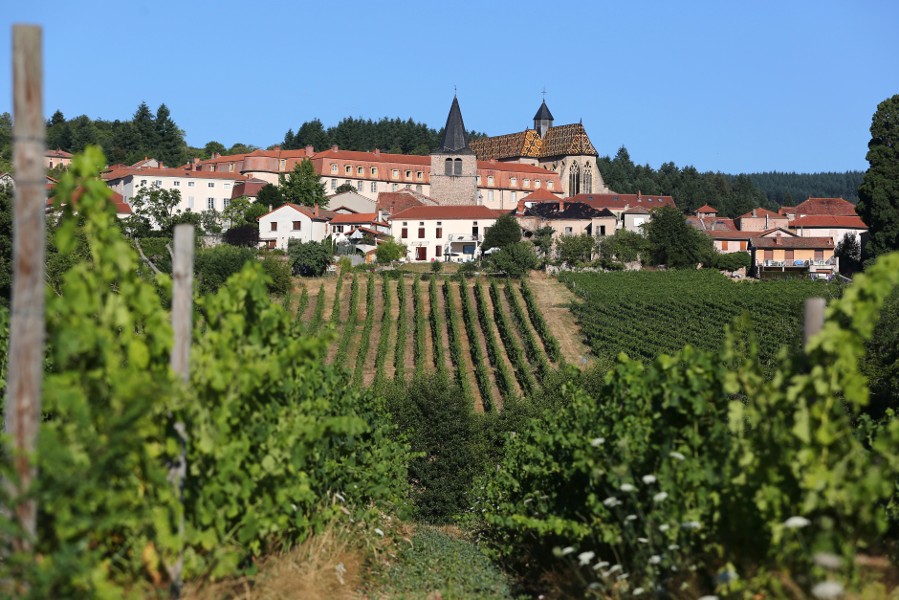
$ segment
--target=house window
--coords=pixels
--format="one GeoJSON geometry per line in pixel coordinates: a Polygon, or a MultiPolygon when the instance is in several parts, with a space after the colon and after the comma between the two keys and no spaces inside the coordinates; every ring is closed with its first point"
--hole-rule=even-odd
{"type": "Polygon", "coordinates": [[[535,189],[539,189],[541,186],[541,180],[537,179],[539,180],[535,180],[535,189]]]}
{"type": "Polygon", "coordinates": [[[214,182],[209,182],[208,185],[209,188],[214,188],[215,185],[214,182]]]}
{"type": "Polygon", "coordinates": [[[223,185],[223,186],[225,189],[230,188],[231,184],[227,182],[226,181],[223,185]]]}
{"type": "Polygon", "coordinates": [[[352,168],[350,165],[346,165],[345,168],[345,173],[346,175],[350,175],[352,172],[352,168]]]}
{"type": "Polygon", "coordinates": [[[357,190],[358,192],[362,192],[363,190],[363,186],[364,182],[360,180],[358,181],[357,182],[357,190]]]}
{"type": "Polygon", "coordinates": [[[158,188],[161,187],[162,183],[162,181],[160,180],[155,180],[154,182],[154,186],[158,188]]]}
{"type": "Polygon", "coordinates": [[[337,185],[337,180],[335,179],[331,179],[331,189],[332,191],[336,191],[337,185]]]}
{"type": "Polygon", "coordinates": [[[371,182],[370,189],[371,192],[373,193],[377,191],[377,182],[371,182]]]}
{"type": "Polygon", "coordinates": [[[435,254],[437,258],[442,257],[442,246],[440,245],[436,245],[435,248],[435,254]]]}
{"type": "Polygon", "coordinates": [[[189,211],[194,209],[195,200],[193,196],[189,196],[188,199],[188,207],[189,211]]]}
{"type": "Polygon", "coordinates": [[[377,176],[377,169],[376,167],[373,167],[370,169],[370,173],[372,177],[377,176]]]}
{"type": "Polygon", "coordinates": [[[488,190],[488,202],[493,202],[494,200],[494,190],[488,190]]]}
{"type": "Polygon", "coordinates": [[[188,187],[195,187],[195,182],[193,181],[189,181],[188,183],[188,187]]]}
{"type": "Polygon", "coordinates": [[[745,241],[740,241],[739,244],[739,249],[745,251],[747,248],[747,242],[745,241]]]}
{"type": "Polygon", "coordinates": [[[423,227],[419,227],[418,230],[418,237],[419,239],[423,239],[425,236],[425,228],[423,227]]]}
{"type": "Polygon", "coordinates": [[[454,158],[454,175],[457,176],[461,176],[462,174],[462,161],[460,158],[456,158],[455,160],[454,158]]]}
{"type": "Polygon", "coordinates": [[[344,230],[344,226],[342,225],[335,225],[333,229],[335,231],[333,232],[342,233],[344,230]]]}
{"type": "Polygon", "coordinates": [[[416,179],[418,180],[422,180],[423,178],[423,172],[421,171],[417,171],[416,175],[416,179]]]}
{"type": "Polygon", "coordinates": [[[364,169],[362,166],[358,166],[357,169],[357,175],[362,176],[364,173],[364,169]]]}
{"type": "Polygon", "coordinates": [[[552,190],[554,187],[554,183],[551,179],[547,184],[548,189],[552,190]]]}
{"type": "Polygon", "coordinates": [[[516,191],[512,191],[511,194],[511,200],[513,203],[517,203],[517,193],[516,191]]]}
{"type": "Polygon", "coordinates": [[[270,230],[273,231],[277,231],[277,222],[274,221],[270,223],[270,230]]]}
{"type": "Polygon", "coordinates": [[[487,186],[493,186],[494,184],[494,177],[492,176],[488,176],[487,186]]]}
{"type": "Polygon", "coordinates": [[[295,231],[300,231],[301,229],[301,221],[293,221],[292,224],[292,229],[295,231]]]}
{"type": "Polygon", "coordinates": [[[211,197],[207,199],[207,209],[210,210],[215,210],[215,202],[214,198],[211,197]]]}
{"type": "Polygon", "coordinates": [[[142,187],[147,185],[147,180],[141,180],[139,185],[142,187]]]}
{"type": "Polygon", "coordinates": [[[764,251],[764,260],[769,261],[769,260],[773,260],[773,250],[767,249],[765,250],[764,251]]]}
{"type": "MultiPolygon", "coordinates": [[[[283,172],[286,168],[286,159],[280,159],[279,162],[279,170],[283,172]]],[[[232,167],[230,170],[233,170],[233,164],[232,167]]]]}
{"type": "Polygon", "coordinates": [[[564,235],[571,235],[573,234],[573,230],[572,227],[565,227],[564,230],[564,235]]]}
{"type": "Polygon", "coordinates": [[[605,236],[606,234],[606,226],[602,225],[600,225],[599,228],[599,235],[601,236],[605,236]]]}
{"type": "Polygon", "coordinates": [[[722,251],[726,251],[729,249],[729,245],[727,240],[723,240],[721,243],[722,247],[722,251]]]}
{"type": "Polygon", "coordinates": [[[479,222],[475,221],[472,224],[472,236],[477,237],[479,234],[479,230],[478,223],[479,222]]]}
{"type": "Polygon", "coordinates": [[[412,171],[410,170],[406,170],[405,173],[405,178],[407,179],[411,179],[412,175],[412,171]]]}
{"type": "Polygon", "coordinates": [[[526,178],[523,181],[523,185],[525,188],[529,188],[530,186],[530,179],[526,178]]]}
{"type": "Polygon", "coordinates": [[[229,163],[229,167],[228,170],[229,172],[233,172],[234,170],[234,163],[229,163]]]}
{"type": "Polygon", "coordinates": [[[819,261],[823,261],[824,259],[824,252],[822,248],[822,250],[816,249],[814,252],[814,260],[819,261]]]}
{"type": "Polygon", "coordinates": [[[347,179],[347,180],[344,181],[344,185],[351,185],[351,181],[347,179]]]}
{"type": "Polygon", "coordinates": [[[481,184],[481,177],[482,176],[478,175],[476,177],[476,183],[479,187],[481,184]]]}
{"type": "Polygon", "coordinates": [[[173,182],[173,186],[176,187],[180,187],[180,181],[177,181],[177,180],[173,182]]]}
{"type": "Polygon", "coordinates": [[[442,238],[442,222],[437,222],[436,232],[436,236],[438,239],[442,238]]]}
{"type": "Polygon", "coordinates": [[[330,165],[330,169],[332,174],[336,174],[338,172],[338,168],[337,164],[333,163],[330,165]]]}
{"type": "Polygon", "coordinates": [[[794,261],[794,250],[792,249],[787,249],[789,250],[785,250],[785,261],[790,262],[794,261]]]}
{"type": "Polygon", "coordinates": [[[224,199],[223,202],[223,210],[228,208],[228,207],[230,203],[230,199],[224,199]]]}
{"type": "Polygon", "coordinates": [[[398,184],[394,183],[393,185],[392,183],[392,192],[397,192],[398,188],[398,184]]]}
{"type": "Polygon", "coordinates": [[[392,177],[395,179],[399,178],[399,170],[397,169],[393,169],[392,172],[392,177]]]}
{"type": "Polygon", "coordinates": [[[511,177],[510,181],[510,185],[513,187],[517,185],[517,178],[515,177],[511,177]]]}
{"type": "Polygon", "coordinates": [[[408,231],[407,227],[403,226],[401,230],[401,238],[403,239],[407,239],[408,237],[408,231]]]}

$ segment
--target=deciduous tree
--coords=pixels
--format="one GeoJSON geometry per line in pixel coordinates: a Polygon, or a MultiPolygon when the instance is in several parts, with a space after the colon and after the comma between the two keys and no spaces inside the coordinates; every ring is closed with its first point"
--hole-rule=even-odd
{"type": "Polygon", "coordinates": [[[325,186],[315,171],[311,160],[305,159],[295,165],[291,173],[279,175],[279,189],[285,201],[306,206],[312,206],[316,204],[323,208],[328,205],[328,197],[325,192],[325,186]]]}
{"type": "Polygon", "coordinates": [[[516,243],[521,240],[521,229],[516,219],[511,215],[507,214],[499,217],[494,224],[486,230],[481,248],[484,251],[494,248],[498,248],[502,249],[508,245],[516,243]]]}

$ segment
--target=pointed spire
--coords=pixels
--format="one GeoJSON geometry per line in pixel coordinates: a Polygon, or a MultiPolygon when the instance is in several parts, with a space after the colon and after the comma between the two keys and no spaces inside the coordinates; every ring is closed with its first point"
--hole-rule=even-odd
{"type": "Polygon", "coordinates": [[[544,120],[553,121],[554,119],[546,104],[545,99],[538,110],[538,111],[535,115],[534,120],[537,121],[544,120]]]}
{"type": "Polygon", "coordinates": [[[446,123],[442,143],[436,151],[438,153],[470,153],[471,151],[468,146],[468,137],[464,125],[457,97],[455,95],[453,100],[446,123]]]}

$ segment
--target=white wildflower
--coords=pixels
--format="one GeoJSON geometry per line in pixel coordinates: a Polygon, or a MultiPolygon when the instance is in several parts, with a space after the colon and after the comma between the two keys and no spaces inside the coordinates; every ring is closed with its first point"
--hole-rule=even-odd
{"type": "Polygon", "coordinates": [[[588,589],[595,590],[599,589],[601,587],[599,583],[597,582],[592,582],[588,585],[588,589]]]}
{"type": "Polygon", "coordinates": [[[592,551],[581,552],[578,556],[579,565],[584,566],[588,564],[592,561],[596,554],[592,551]]]}
{"type": "Polygon", "coordinates": [[[674,551],[679,549],[679,545],[675,544],[672,544],[668,546],[668,550],[670,551],[674,551]]]}
{"type": "Polygon", "coordinates": [[[843,593],[844,590],[843,585],[835,581],[827,581],[816,584],[812,589],[812,595],[821,600],[827,600],[839,598],[843,593]]]}
{"type": "Polygon", "coordinates": [[[646,544],[650,541],[646,538],[642,537],[638,537],[637,539],[638,543],[646,544]]]}
{"type": "Polygon", "coordinates": [[[608,570],[607,575],[609,575],[621,570],[622,568],[620,564],[615,564],[617,565],[614,565],[608,570]]]}
{"type": "Polygon", "coordinates": [[[633,590],[632,595],[637,596],[641,595],[644,593],[644,589],[642,587],[638,587],[633,590]]]}
{"type": "Polygon", "coordinates": [[[685,460],[686,457],[681,453],[676,451],[673,451],[669,453],[670,457],[675,459],[681,461],[685,460]]]}
{"type": "Polygon", "coordinates": [[[661,557],[658,555],[654,555],[649,558],[649,563],[655,565],[662,563],[661,562],[661,557]]]}
{"type": "Polygon", "coordinates": [[[608,561],[599,561],[593,568],[594,570],[598,570],[606,567],[610,565],[609,564],[608,561]]]}
{"type": "Polygon", "coordinates": [[[668,531],[670,528],[671,527],[667,524],[663,524],[658,527],[659,531],[663,533],[668,531]]]}
{"type": "Polygon", "coordinates": [[[605,438],[601,437],[596,437],[598,438],[593,438],[590,442],[591,446],[595,447],[599,447],[601,445],[605,442],[605,438]]]}
{"type": "Polygon", "coordinates": [[[617,498],[613,497],[609,497],[603,501],[603,505],[607,507],[612,507],[616,506],[620,504],[620,502],[617,498]]]}
{"type": "Polygon", "coordinates": [[[561,556],[565,556],[575,551],[574,547],[569,546],[564,548],[561,551],[561,556]]]}
{"type": "Polygon", "coordinates": [[[793,516],[785,520],[783,524],[786,528],[791,529],[795,529],[802,528],[808,526],[811,522],[807,518],[800,516],[793,516]]]}
{"type": "Polygon", "coordinates": [[[379,528],[375,528],[374,531],[376,534],[382,537],[385,535],[383,531],[379,528]]]}
{"type": "Polygon", "coordinates": [[[681,527],[685,529],[698,529],[701,527],[701,523],[697,521],[689,521],[681,524],[681,527]]]}
{"type": "Polygon", "coordinates": [[[668,494],[665,492],[659,492],[653,496],[653,501],[657,503],[661,502],[668,498],[668,494]]]}
{"type": "Polygon", "coordinates": [[[341,502],[346,502],[346,500],[344,496],[338,492],[335,492],[334,494],[335,498],[339,500],[341,502]]]}
{"type": "Polygon", "coordinates": [[[651,475],[646,475],[642,477],[642,481],[646,484],[648,485],[656,482],[657,480],[655,476],[650,474],[651,475]]]}
{"type": "Polygon", "coordinates": [[[630,516],[629,514],[626,518],[627,521],[633,521],[637,520],[637,516],[632,514],[630,516]]]}
{"type": "Polygon", "coordinates": [[[813,559],[815,564],[829,570],[836,570],[842,568],[844,562],[842,558],[836,554],[824,552],[814,554],[813,559]]]}
{"type": "Polygon", "coordinates": [[[620,490],[624,492],[631,492],[636,491],[636,487],[631,484],[627,483],[620,485],[620,490]]]}
{"type": "Polygon", "coordinates": [[[628,579],[629,575],[628,573],[623,573],[616,577],[616,579],[619,581],[625,580],[628,579]]]}

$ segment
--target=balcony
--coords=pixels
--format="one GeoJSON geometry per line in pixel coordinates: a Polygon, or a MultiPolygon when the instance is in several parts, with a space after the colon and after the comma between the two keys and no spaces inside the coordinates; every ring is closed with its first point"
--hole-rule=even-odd
{"type": "Polygon", "coordinates": [[[448,243],[480,243],[483,239],[483,235],[474,235],[452,234],[448,234],[448,243]]]}

